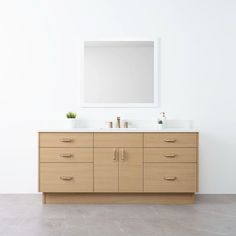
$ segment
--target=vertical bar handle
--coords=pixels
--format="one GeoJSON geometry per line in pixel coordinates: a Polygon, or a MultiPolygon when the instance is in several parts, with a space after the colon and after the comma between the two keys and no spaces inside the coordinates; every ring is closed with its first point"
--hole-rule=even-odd
{"type": "Polygon", "coordinates": [[[125,151],[122,147],[121,152],[121,160],[124,161],[125,159],[125,151]]]}
{"type": "Polygon", "coordinates": [[[117,152],[115,147],[113,150],[113,160],[114,160],[118,159],[116,158],[116,154],[117,152]]]}

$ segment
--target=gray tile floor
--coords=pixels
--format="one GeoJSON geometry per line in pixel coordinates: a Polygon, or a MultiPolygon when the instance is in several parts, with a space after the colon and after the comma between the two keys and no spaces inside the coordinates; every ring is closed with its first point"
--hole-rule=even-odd
{"type": "Polygon", "coordinates": [[[40,195],[14,194],[16,195],[0,195],[0,236],[16,236],[20,235],[25,236],[45,236],[49,235],[58,236],[116,236],[120,235],[135,236],[207,236],[225,235],[236,236],[236,195],[202,195],[198,196],[196,204],[192,205],[45,205],[41,204],[41,200],[40,195]]]}

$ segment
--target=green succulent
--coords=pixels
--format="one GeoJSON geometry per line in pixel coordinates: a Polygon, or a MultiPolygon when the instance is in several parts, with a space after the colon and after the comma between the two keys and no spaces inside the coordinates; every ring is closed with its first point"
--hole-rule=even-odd
{"type": "Polygon", "coordinates": [[[73,112],[68,112],[66,115],[67,118],[70,118],[75,119],[77,116],[77,114],[73,112]]]}

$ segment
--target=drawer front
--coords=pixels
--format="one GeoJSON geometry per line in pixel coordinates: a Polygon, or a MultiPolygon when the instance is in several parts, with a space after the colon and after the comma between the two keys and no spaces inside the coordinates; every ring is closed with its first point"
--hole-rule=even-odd
{"type": "Polygon", "coordinates": [[[93,192],[93,163],[40,163],[40,191],[43,192],[93,192]]]}
{"type": "Polygon", "coordinates": [[[197,149],[195,148],[144,148],[144,162],[196,162],[197,160],[197,149]]]}
{"type": "Polygon", "coordinates": [[[143,134],[141,133],[94,133],[94,147],[143,147],[143,134]]]}
{"type": "Polygon", "coordinates": [[[180,192],[178,193],[185,192],[196,192],[196,163],[144,163],[144,192],[180,192]]]}
{"type": "Polygon", "coordinates": [[[40,162],[93,162],[93,148],[40,148],[40,162]]]}
{"type": "Polygon", "coordinates": [[[93,147],[93,133],[74,133],[70,132],[72,133],[40,133],[40,147],[93,147]]]}
{"type": "Polygon", "coordinates": [[[144,147],[197,147],[198,145],[198,138],[197,133],[178,133],[172,132],[174,133],[144,133],[144,147]]]}

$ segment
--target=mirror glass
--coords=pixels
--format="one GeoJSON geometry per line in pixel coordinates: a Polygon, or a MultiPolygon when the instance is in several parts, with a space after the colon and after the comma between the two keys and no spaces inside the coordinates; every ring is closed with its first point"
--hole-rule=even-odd
{"type": "Polygon", "coordinates": [[[83,93],[83,101],[86,106],[107,107],[144,106],[151,106],[156,104],[156,88],[157,84],[155,79],[156,75],[155,64],[156,64],[155,47],[154,41],[86,41],[84,44],[84,70],[83,93]]]}

